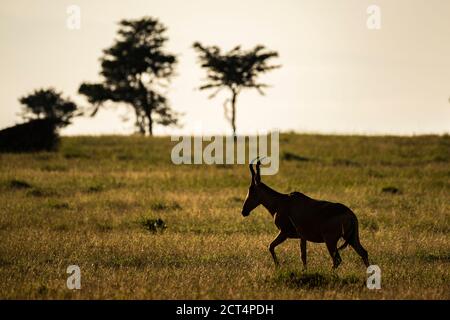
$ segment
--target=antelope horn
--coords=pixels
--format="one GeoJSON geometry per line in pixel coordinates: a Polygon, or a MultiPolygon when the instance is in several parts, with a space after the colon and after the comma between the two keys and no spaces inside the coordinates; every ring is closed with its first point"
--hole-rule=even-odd
{"type": "Polygon", "coordinates": [[[250,161],[250,165],[251,165],[256,161],[260,162],[262,160],[266,158],[266,156],[262,157],[258,156],[257,157],[250,161]]]}
{"type": "Polygon", "coordinates": [[[255,176],[255,172],[253,168],[253,162],[257,159],[254,159],[250,162],[249,167],[251,173],[252,179],[253,182],[255,176]]]}
{"type": "Polygon", "coordinates": [[[252,165],[257,159],[258,161],[259,156],[250,161],[250,165],[252,165]]]}
{"type": "Polygon", "coordinates": [[[258,157],[257,159],[256,170],[255,182],[258,183],[261,181],[260,168],[262,158],[263,159],[267,157],[261,157],[263,158],[258,157]]]}
{"type": "Polygon", "coordinates": [[[259,181],[261,179],[258,177],[260,174],[259,167],[260,163],[261,165],[260,160],[265,158],[266,157],[260,158],[259,156],[254,159],[250,161],[249,166],[252,177],[252,180],[256,179],[255,178],[255,172],[253,168],[253,164],[256,160],[257,162],[256,166],[257,170],[257,174],[256,177],[259,181]]]}
{"type": "Polygon", "coordinates": [[[268,157],[265,156],[264,157],[260,157],[256,158],[258,159],[257,166],[259,162],[259,166],[261,164],[261,160],[263,160],[268,157]]]}

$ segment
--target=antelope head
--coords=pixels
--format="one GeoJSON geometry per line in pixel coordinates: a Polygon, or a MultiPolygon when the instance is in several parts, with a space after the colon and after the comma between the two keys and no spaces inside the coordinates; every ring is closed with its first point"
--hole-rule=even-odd
{"type": "Polygon", "coordinates": [[[261,204],[260,196],[258,190],[258,186],[261,182],[260,171],[260,167],[261,163],[259,158],[256,164],[256,174],[253,168],[253,160],[249,165],[251,176],[251,183],[243,206],[242,213],[244,217],[248,216],[252,210],[253,210],[261,204]]]}

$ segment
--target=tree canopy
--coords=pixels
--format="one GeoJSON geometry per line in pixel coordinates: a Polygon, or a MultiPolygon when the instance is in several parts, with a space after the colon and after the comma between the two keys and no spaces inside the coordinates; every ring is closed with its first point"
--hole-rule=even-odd
{"type": "Polygon", "coordinates": [[[118,36],[111,47],[103,51],[104,55],[101,59],[101,69],[100,74],[103,81],[99,83],[83,83],[79,89],[79,93],[85,95],[90,103],[94,105],[93,116],[97,112],[99,107],[108,101],[119,103],[125,103],[133,107],[136,115],[136,125],[139,131],[144,134],[148,132],[152,136],[154,123],[166,126],[177,124],[179,115],[172,110],[164,93],[172,78],[177,61],[176,56],[165,51],[164,47],[168,39],[165,35],[166,27],[156,19],[149,17],[145,17],[137,20],[122,20],[119,24],[118,36]]]}
{"type": "Polygon", "coordinates": [[[54,121],[58,127],[63,127],[68,125],[73,117],[78,115],[81,113],[77,113],[77,105],[69,99],[62,97],[62,93],[58,92],[53,88],[46,89],[39,89],[23,97],[19,98],[20,103],[24,105],[21,116],[26,120],[39,119],[48,119],[54,121]]]}
{"type": "Polygon", "coordinates": [[[204,46],[197,41],[193,46],[199,55],[199,61],[202,68],[206,69],[206,76],[205,83],[200,86],[200,90],[215,89],[210,98],[214,97],[221,90],[225,88],[229,89],[231,93],[231,99],[227,99],[224,104],[225,117],[230,121],[233,130],[233,134],[236,134],[236,103],[237,97],[243,89],[256,89],[260,94],[264,94],[263,89],[268,88],[267,84],[258,81],[259,75],[280,67],[279,65],[275,65],[269,64],[271,59],[278,57],[278,52],[267,50],[264,46],[259,45],[250,50],[243,50],[239,45],[224,54],[218,46],[204,46]],[[231,111],[228,105],[231,104],[231,111]]]}

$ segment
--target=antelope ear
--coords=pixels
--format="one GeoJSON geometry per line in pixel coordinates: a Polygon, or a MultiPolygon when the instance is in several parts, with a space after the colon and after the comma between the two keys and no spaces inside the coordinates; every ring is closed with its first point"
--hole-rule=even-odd
{"type": "Polygon", "coordinates": [[[258,160],[256,166],[256,175],[254,179],[256,184],[261,182],[260,171],[260,167],[261,163],[260,160],[258,160]]]}

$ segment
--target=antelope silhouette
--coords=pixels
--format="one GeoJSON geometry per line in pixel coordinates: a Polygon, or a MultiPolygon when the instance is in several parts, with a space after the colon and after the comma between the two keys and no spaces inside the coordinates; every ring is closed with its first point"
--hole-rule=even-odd
{"type": "Polygon", "coordinates": [[[338,251],[350,245],[357,252],[367,267],[369,266],[368,253],[361,244],[359,239],[358,222],[356,215],[346,205],[313,199],[299,192],[294,192],[287,194],[280,193],[261,182],[260,169],[261,162],[258,158],[256,165],[256,175],[253,166],[253,160],[249,165],[251,176],[251,183],[241,212],[244,217],[248,216],[252,210],[262,204],[271,214],[278,229],[279,233],[271,243],[269,249],[276,267],[278,267],[279,263],[275,253],[275,248],[289,238],[300,239],[301,259],[305,270],[307,266],[307,241],[318,243],[325,243],[333,262],[333,269],[337,268],[342,261],[338,251]],[[343,245],[337,248],[338,240],[342,237],[345,241],[343,245]]]}

